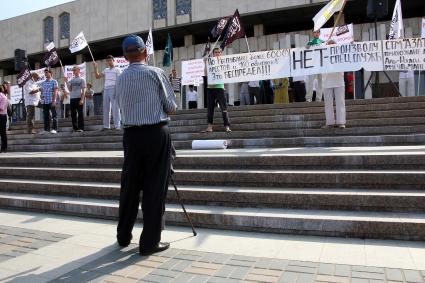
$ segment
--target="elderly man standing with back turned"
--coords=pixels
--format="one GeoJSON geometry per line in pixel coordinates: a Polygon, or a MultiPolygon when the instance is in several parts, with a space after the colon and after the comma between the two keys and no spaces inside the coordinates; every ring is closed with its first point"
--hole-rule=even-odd
{"type": "Polygon", "coordinates": [[[120,246],[128,246],[132,238],[132,231],[138,212],[140,191],[143,191],[142,203],[143,221],[143,229],[139,242],[139,253],[144,256],[168,249],[170,244],[160,242],[162,221],[171,167],[171,138],[168,126],[169,114],[175,113],[177,106],[174,99],[174,91],[167,77],[161,69],[146,65],[147,50],[143,41],[139,36],[132,35],[124,39],[122,46],[125,58],[130,62],[130,66],[117,78],[117,101],[122,113],[122,124],[124,128],[123,144],[124,148],[124,162],[121,179],[121,187],[119,209],[119,221],[117,229],[117,241],[120,246]]]}

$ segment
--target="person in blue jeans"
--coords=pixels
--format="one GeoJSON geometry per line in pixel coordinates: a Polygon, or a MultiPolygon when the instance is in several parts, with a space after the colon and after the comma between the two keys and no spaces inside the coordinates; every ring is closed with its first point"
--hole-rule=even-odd
{"type": "Polygon", "coordinates": [[[49,132],[56,135],[58,129],[57,118],[56,106],[58,94],[58,84],[56,80],[52,79],[52,71],[47,68],[44,71],[46,77],[45,81],[41,83],[41,93],[43,113],[44,123],[44,132],[49,132]],[[52,128],[50,123],[52,119],[52,128]]]}

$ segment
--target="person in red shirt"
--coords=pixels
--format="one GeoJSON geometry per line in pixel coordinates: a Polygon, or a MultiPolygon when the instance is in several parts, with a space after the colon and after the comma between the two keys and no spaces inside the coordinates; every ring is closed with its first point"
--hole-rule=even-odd
{"type": "Polygon", "coordinates": [[[346,78],[347,81],[346,86],[346,99],[354,99],[354,76],[353,72],[348,72],[346,78]]]}

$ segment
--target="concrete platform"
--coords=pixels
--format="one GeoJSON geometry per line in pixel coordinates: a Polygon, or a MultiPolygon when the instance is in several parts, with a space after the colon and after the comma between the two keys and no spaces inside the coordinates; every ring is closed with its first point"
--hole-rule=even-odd
{"type": "Polygon", "coordinates": [[[197,229],[198,236],[194,237],[189,228],[167,226],[163,234],[163,240],[171,242],[171,249],[149,257],[138,256],[138,237],[143,227],[138,223],[133,231],[134,239],[128,248],[121,249],[115,242],[116,221],[86,219],[82,218],[0,210],[1,235],[0,244],[0,282],[7,282],[379,282],[425,282],[425,244],[421,242],[370,240],[301,236],[276,235],[203,229],[197,229]]]}

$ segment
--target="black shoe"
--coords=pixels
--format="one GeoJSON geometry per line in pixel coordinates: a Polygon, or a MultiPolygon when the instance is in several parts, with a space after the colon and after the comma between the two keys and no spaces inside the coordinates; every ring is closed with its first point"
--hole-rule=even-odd
{"type": "Polygon", "coordinates": [[[6,149],[2,149],[1,148],[0,153],[6,153],[8,151],[6,149]]]}
{"type": "Polygon", "coordinates": [[[146,249],[142,248],[139,248],[139,254],[143,256],[151,255],[152,254],[166,250],[170,247],[170,244],[166,242],[161,242],[152,248],[146,249]]]}
{"type": "Polygon", "coordinates": [[[119,246],[123,247],[127,247],[131,242],[132,238],[132,234],[129,239],[127,238],[128,239],[123,239],[117,236],[117,241],[119,245],[119,246]]]}

